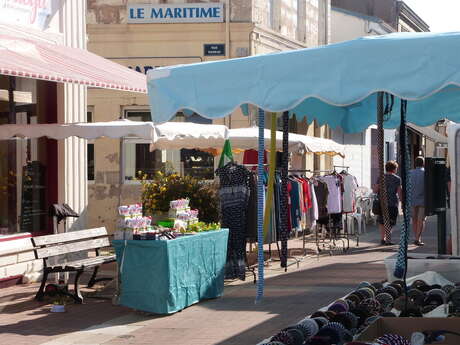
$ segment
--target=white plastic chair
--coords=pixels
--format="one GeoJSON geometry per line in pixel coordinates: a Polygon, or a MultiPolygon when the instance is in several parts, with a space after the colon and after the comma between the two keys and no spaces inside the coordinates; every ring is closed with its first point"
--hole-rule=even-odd
{"type": "Polygon", "coordinates": [[[348,214],[346,217],[347,224],[347,228],[350,234],[361,234],[365,232],[366,231],[366,227],[365,218],[361,207],[357,206],[355,212],[353,213],[348,214]]]}

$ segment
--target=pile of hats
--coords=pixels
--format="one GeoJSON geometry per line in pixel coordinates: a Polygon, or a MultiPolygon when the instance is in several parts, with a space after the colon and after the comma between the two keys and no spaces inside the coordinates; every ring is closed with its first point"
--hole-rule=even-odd
{"type": "MultiPolygon", "coordinates": [[[[265,345],[324,345],[334,344],[341,345],[348,341],[352,341],[354,335],[343,325],[345,324],[335,321],[330,321],[327,317],[321,316],[314,316],[303,319],[295,325],[287,328],[281,331],[270,339],[265,345]]],[[[338,314],[342,314],[342,322],[346,323],[349,327],[356,327],[357,321],[355,317],[344,312],[338,314]]]]}
{"type": "MultiPolygon", "coordinates": [[[[281,331],[262,345],[321,345],[344,344],[353,340],[354,335],[359,333],[380,317],[402,317],[420,317],[429,312],[453,298],[458,298],[460,304],[460,289],[452,285],[441,286],[437,285],[430,285],[421,280],[417,280],[412,285],[408,286],[406,295],[403,281],[395,281],[389,284],[361,282],[358,287],[344,298],[334,302],[325,310],[321,310],[314,313],[308,318],[303,319],[297,324],[281,331]]],[[[389,336],[385,339],[377,340],[376,344],[386,344],[393,345],[406,344],[404,339],[398,336],[389,336]]]]}

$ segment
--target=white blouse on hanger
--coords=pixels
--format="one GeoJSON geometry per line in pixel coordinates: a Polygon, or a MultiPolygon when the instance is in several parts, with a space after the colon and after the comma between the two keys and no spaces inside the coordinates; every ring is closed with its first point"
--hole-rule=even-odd
{"type": "Polygon", "coordinates": [[[329,214],[334,214],[341,213],[342,211],[341,198],[342,200],[341,194],[341,190],[340,185],[341,185],[339,177],[334,175],[326,175],[320,177],[320,180],[326,183],[328,190],[327,209],[329,214]]]}
{"type": "Polygon", "coordinates": [[[358,185],[356,179],[354,176],[347,174],[343,174],[343,183],[344,187],[343,200],[343,212],[346,213],[350,213],[355,211],[356,189],[357,191],[358,185]]]}

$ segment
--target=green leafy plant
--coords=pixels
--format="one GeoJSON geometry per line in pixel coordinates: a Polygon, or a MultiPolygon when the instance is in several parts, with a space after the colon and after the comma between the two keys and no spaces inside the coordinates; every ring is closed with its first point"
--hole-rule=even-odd
{"type": "Polygon", "coordinates": [[[213,223],[197,222],[197,223],[189,225],[187,231],[194,232],[199,232],[216,230],[220,229],[220,224],[218,223],[213,223]]]}
{"type": "Polygon", "coordinates": [[[138,173],[139,179],[142,186],[142,200],[144,213],[150,215],[160,212],[168,212],[170,205],[170,201],[185,198],[190,198],[190,208],[199,210],[199,217],[201,221],[208,223],[215,223],[219,221],[219,202],[217,188],[215,184],[199,180],[190,176],[181,176],[175,172],[166,169],[163,171],[159,171],[150,176],[146,174],[138,173]]]}

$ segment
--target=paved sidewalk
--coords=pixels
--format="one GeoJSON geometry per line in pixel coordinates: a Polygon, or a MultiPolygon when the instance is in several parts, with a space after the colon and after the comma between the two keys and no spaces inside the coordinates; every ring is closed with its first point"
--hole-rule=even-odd
{"type": "MultiPolygon", "coordinates": [[[[84,305],[68,305],[66,314],[49,313],[50,305],[42,304],[31,300],[38,285],[18,286],[0,290],[0,327],[3,343],[17,345],[28,344],[65,345],[71,344],[88,345],[148,344],[153,345],[234,345],[255,344],[345,294],[362,280],[381,281],[387,279],[383,259],[396,251],[397,247],[380,247],[377,229],[368,227],[369,232],[364,235],[358,248],[351,241],[352,249],[348,254],[307,258],[302,261],[299,268],[292,264],[286,274],[275,261],[266,271],[265,299],[259,304],[254,304],[255,287],[250,276],[246,282],[234,282],[226,285],[223,298],[201,302],[171,316],[155,316],[118,306],[113,306],[109,300],[87,298],[84,305]]],[[[409,247],[418,252],[436,252],[436,226],[431,219],[423,241],[428,245],[424,248],[409,247]]],[[[292,240],[289,247],[301,247],[300,240],[292,240]]],[[[399,236],[396,231],[393,239],[396,243],[399,236]]]]}

